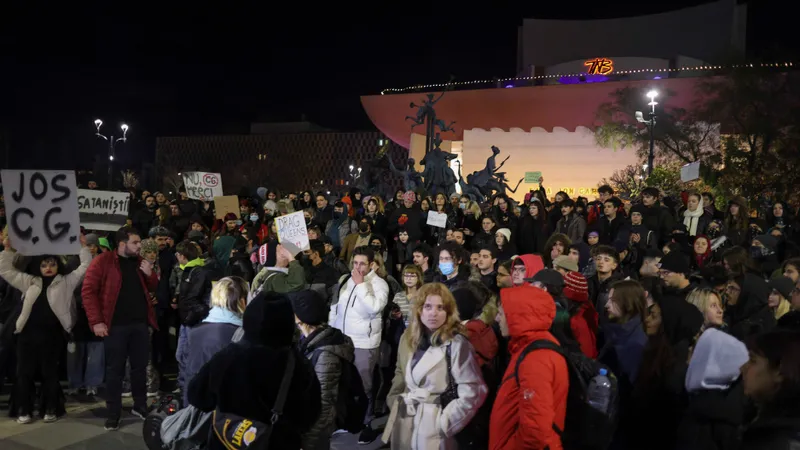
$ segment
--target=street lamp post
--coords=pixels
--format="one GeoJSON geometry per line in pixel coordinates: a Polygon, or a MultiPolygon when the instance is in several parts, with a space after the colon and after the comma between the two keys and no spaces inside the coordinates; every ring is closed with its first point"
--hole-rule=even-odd
{"type": "Polygon", "coordinates": [[[649,146],[648,162],[645,166],[648,178],[652,172],[654,164],[654,129],[656,122],[655,106],[659,103],[654,100],[658,93],[656,90],[651,90],[645,95],[651,100],[648,104],[651,108],[651,109],[648,115],[649,119],[645,120],[642,113],[640,111],[636,111],[636,120],[645,124],[648,128],[650,141],[649,146]]]}
{"type": "Polygon", "coordinates": [[[122,133],[122,137],[115,139],[114,135],[107,136],[100,133],[100,129],[103,123],[101,119],[96,119],[94,123],[96,127],[96,136],[105,139],[108,143],[108,189],[113,191],[113,177],[112,166],[115,156],[115,146],[120,142],[126,142],[127,138],[126,136],[129,129],[128,125],[124,123],[120,126],[122,133]]]}

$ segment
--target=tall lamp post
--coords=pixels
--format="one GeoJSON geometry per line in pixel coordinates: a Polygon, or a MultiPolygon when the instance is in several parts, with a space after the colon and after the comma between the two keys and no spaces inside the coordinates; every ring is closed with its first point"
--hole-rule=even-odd
{"type": "Polygon", "coordinates": [[[115,139],[114,135],[107,136],[100,133],[100,129],[103,123],[101,119],[96,119],[94,123],[96,127],[96,136],[106,140],[108,143],[108,190],[114,190],[112,185],[113,179],[112,164],[115,157],[115,146],[120,142],[126,142],[127,140],[126,136],[129,129],[128,125],[124,123],[120,126],[122,133],[122,137],[115,139]]]}
{"type": "Polygon", "coordinates": [[[645,95],[651,100],[648,104],[651,108],[651,109],[648,115],[649,119],[645,120],[641,111],[636,111],[635,115],[638,122],[646,124],[648,128],[650,140],[649,145],[648,163],[645,166],[648,178],[652,172],[654,164],[654,129],[656,122],[655,106],[658,104],[654,99],[658,96],[658,91],[652,90],[645,95]]]}

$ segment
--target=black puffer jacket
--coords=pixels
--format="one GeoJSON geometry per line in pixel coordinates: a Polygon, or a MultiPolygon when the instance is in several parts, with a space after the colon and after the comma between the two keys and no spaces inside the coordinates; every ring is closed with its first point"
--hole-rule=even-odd
{"type": "Polygon", "coordinates": [[[748,426],[743,435],[742,440],[741,450],[791,450],[800,447],[800,417],[783,416],[785,417],[759,417],[752,424],[748,426]]]}
{"type": "Polygon", "coordinates": [[[764,279],[752,273],[746,273],[740,281],[741,291],[736,305],[728,305],[725,311],[724,318],[730,329],[730,334],[738,339],[743,340],[754,334],[771,330],[777,324],[774,315],[767,303],[771,290],[764,279]]]}
{"type": "Polygon", "coordinates": [[[314,369],[320,384],[321,398],[321,410],[320,417],[312,427],[303,436],[303,450],[328,449],[330,444],[330,437],[336,429],[335,419],[336,415],[335,405],[338,399],[338,388],[342,372],[343,360],[354,362],[354,347],[351,339],[335,328],[324,326],[303,339],[300,345],[300,352],[314,364],[314,369]]]}
{"type": "Polygon", "coordinates": [[[742,382],[738,382],[726,390],[703,390],[696,393],[689,394],[688,406],[683,415],[676,436],[676,450],[720,450],[737,449],[739,445],[740,431],[744,415],[745,401],[742,382]]]}
{"type": "Polygon", "coordinates": [[[183,325],[192,326],[196,325],[207,317],[210,307],[210,298],[212,287],[212,273],[204,267],[197,266],[184,269],[180,280],[178,300],[178,307],[180,320],[183,325]]]}

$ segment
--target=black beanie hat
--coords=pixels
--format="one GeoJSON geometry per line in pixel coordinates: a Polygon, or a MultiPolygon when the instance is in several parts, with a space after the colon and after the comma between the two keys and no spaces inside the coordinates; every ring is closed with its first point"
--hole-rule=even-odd
{"type": "Polygon", "coordinates": [[[309,290],[305,290],[288,294],[294,313],[300,321],[308,325],[317,326],[326,322],[328,317],[328,308],[326,299],[316,291],[309,290]]]}
{"type": "Polygon", "coordinates": [[[471,290],[466,287],[465,287],[454,290],[453,293],[457,307],[459,317],[462,321],[473,319],[477,309],[478,304],[478,300],[471,290]]]}
{"type": "Polygon", "coordinates": [[[689,265],[688,258],[678,250],[672,250],[661,259],[659,268],[671,272],[687,275],[691,270],[689,265]]]}
{"type": "Polygon", "coordinates": [[[245,310],[243,318],[244,339],[251,343],[277,347],[292,346],[295,329],[294,314],[290,300],[286,295],[273,292],[262,292],[254,297],[245,310]]]}

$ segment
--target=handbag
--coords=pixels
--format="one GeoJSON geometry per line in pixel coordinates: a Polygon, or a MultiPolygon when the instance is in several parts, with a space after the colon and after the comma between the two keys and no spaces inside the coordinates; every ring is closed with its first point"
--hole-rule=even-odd
{"type": "Polygon", "coordinates": [[[212,412],[205,412],[189,404],[188,406],[178,411],[173,415],[165,417],[160,427],[161,440],[163,444],[163,448],[171,450],[177,450],[193,448],[200,448],[207,442],[211,424],[212,412]]]}
{"type": "Polygon", "coordinates": [[[459,398],[457,388],[458,387],[452,375],[451,346],[452,345],[448,344],[445,351],[447,368],[448,384],[444,392],[439,396],[440,404],[443,410],[451,401],[459,398]]]}
{"type": "Polygon", "coordinates": [[[283,409],[289,389],[295,365],[295,355],[290,349],[287,354],[287,364],[275,402],[272,408],[272,416],[269,424],[242,417],[235,414],[221,411],[217,408],[213,413],[212,426],[214,434],[219,441],[228,449],[241,449],[245,448],[257,450],[265,450],[269,448],[270,437],[273,429],[283,413],[283,409]]]}

